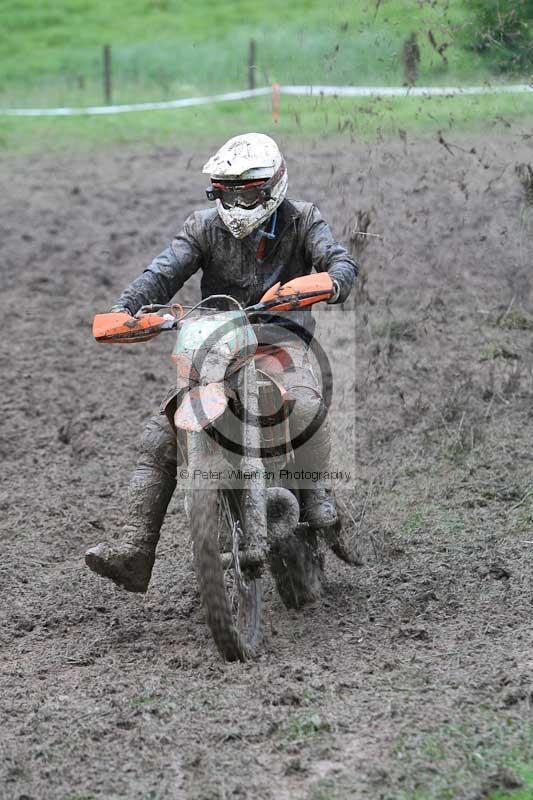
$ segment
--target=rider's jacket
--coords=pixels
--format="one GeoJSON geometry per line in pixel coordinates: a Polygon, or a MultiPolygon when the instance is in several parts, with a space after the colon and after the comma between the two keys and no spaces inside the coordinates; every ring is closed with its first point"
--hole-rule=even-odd
{"type": "MultiPolygon", "coordinates": [[[[258,302],[267,289],[279,281],[283,284],[293,278],[311,273],[313,269],[319,272],[327,271],[338,284],[340,291],[337,302],[343,302],[350,292],[358,272],[358,266],[343,246],[335,240],[329,227],[314,204],[285,199],[278,209],[273,239],[267,239],[262,253],[258,248],[258,237],[250,236],[240,240],[233,237],[214,209],[201,210],[190,215],[167,249],[157,256],[141,275],[126,288],[118,302],[134,314],[141,306],[151,303],[168,303],[194,273],[202,271],[201,284],[202,298],[215,294],[229,294],[245,306],[258,302]]],[[[310,307],[306,307],[283,314],[308,329],[311,334],[315,330],[310,307]]]]}

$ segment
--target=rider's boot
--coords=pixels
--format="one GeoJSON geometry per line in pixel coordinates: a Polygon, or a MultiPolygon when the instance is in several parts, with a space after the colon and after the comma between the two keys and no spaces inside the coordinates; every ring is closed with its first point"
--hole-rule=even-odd
{"type": "Polygon", "coordinates": [[[300,489],[300,507],[301,511],[300,516],[301,522],[306,522],[310,528],[316,529],[332,527],[337,521],[337,510],[334,495],[321,483],[315,482],[312,488],[308,488],[300,489]]]}
{"type": "Polygon", "coordinates": [[[88,567],[100,576],[110,579],[120,586],[131,592],[147,592],[155,557],[155,552],[161,526],[176,483],[176,441],[171,429],[164,417],[153,417],[148,422],[143,433],[140,459],[129,486],[128,517],[120,542],[110,544],[103,542],[89,549],[84,556],[88,567]]]}
{"type": "MultiPolygon", "coordinates": [[[[310,528],[317,529],[329,528],[337,523],[337,511],[334,495],[326,486],[325,482],[319,478],[314,481],[302,480],[299,492],[301,513],[300,521],[308,524],[310,528]]],[[[327,418],[324,417],[312,434],[295,452],[295,470],[307,473],[323,473],[328,469],[330,450],[330,436],[327,418]]],[[[304,431],[311,430],[316,426],[312,422],[318,418],[322,402],[319,396],[312,395],[305,389],[297,394],[297,419],[299,428],[304,431]]]]}

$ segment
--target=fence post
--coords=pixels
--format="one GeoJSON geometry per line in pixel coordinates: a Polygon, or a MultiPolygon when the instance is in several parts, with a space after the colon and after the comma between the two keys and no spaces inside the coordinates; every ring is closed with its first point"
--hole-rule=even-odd
{"type": "Polygon", "coordinates": [[[405,83],[408,87],[415,86],[417,79],[418,66],[420,61],[421,55],[419,47],[417,43],[417,37],[415,32],[412,32],[404,44],[402,53],[405,79],[405,83]]]}
{"type": "Polygon", "coordinates": [[[251,39],[249,44],[248,59],[248,81],[249,89],[251,90],[255,89],[255,68],[256,44],[254,39],[251,39]]]}
{"type": "Polygon", "coordinates": [[[111,70],[111,47],[107,43],[103,48],[104,95],[106,104],[110,106],[112,99],[111,70]]]}

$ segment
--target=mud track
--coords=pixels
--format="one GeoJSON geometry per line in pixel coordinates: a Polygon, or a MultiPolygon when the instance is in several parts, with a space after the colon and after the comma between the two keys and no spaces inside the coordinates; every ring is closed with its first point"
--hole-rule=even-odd
{"type": "MultiPolygon", "coordinates": [[[[93,312],[106,309],[124,286],[167,242],[188,211],[202,203],[201,152],[125,152],[75,159],[4,158],[1,227],[2,372],[1,625],[0,796],[7,799],[214,798],[480,798],[517,780],[508,770],[531,757],[531,560],[533,533],[533,417],[531,299],[532,222],[514,164],[530,160],[530,139],[512,131],[505,138],[451,138],[453,146],[406,139],[366,146],[347,141],[287,148],[292,196],[316,201],[341,239],[350,240],[358,211],[370,211],[372,220],[363,262],[367,277],[355,309],[340,314],[328,346],[338,364],[356,325],[358,370],[344,369],[344,390],[357,407],[356,480],[341,492],[367,560],[362,569],[349,569],[328,555],[325,597],[300,613],[287,612],[273,593],[267,598],[266,643],[258,663],[224,666],[208,637],[192,576],[190,550],[179,492],[167,515],[150,592],[141,598],[121,592],[84,569],[83,549],[118,532],[142,420],[154,411],[173,374],[166,340],[116,350],[95,345],[89,332],[93,312]]],[[[344,418],[336,412],[335,447],[342,451],[344,418]]]]}

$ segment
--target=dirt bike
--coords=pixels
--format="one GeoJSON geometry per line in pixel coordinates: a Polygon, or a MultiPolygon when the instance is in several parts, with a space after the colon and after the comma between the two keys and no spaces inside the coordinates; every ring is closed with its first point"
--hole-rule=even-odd
{"type": "Polygon", "coordinates": [[[342,538],[340,527],[316,532],[299,522],[298,486],[278,480],[279,468],[290,463],[293,454],[288,424],[290,401],[280,384],[260,367],[268,347],[259,347],[252,320],[327,300],[334,290],[327,272],[272,286],[257,305],[245,308],[228,295],[212,295],[186,311],[179,304],[144,306],[135,318],[122,311],[96,315],[92,332],[98,341],[117,343],[143,342],[165,331],[178,331],[172,356],[177,368],[177,402],[173,419],[178,447],[187,466],[189,480],[186,496],[186,508],[192,540],[194,568],[210,631],[221,654],[227,661],[253,659],[260,645],[264,568],[269,565],[282,600],[289,607],[299,607],[320,595],[323,561],[318,548],[318,538],[328,538],[334,552],[349,563],[358,563],[357,556],[342,538]],[[222,304],[229,305],[229,310],[219,310],[222,304]]]}

